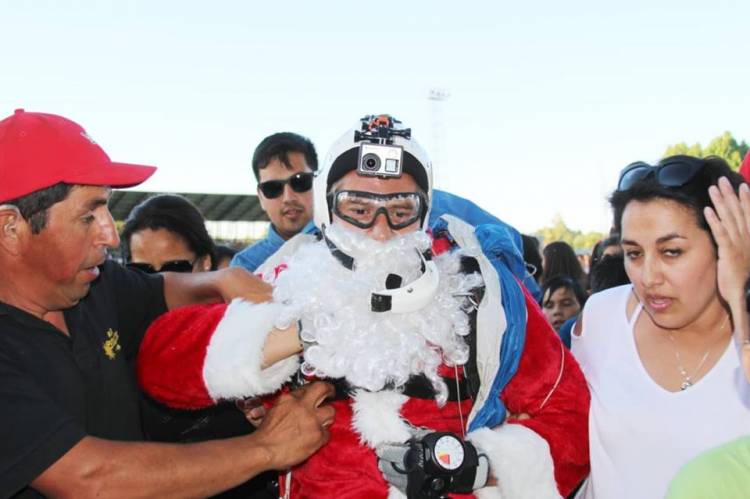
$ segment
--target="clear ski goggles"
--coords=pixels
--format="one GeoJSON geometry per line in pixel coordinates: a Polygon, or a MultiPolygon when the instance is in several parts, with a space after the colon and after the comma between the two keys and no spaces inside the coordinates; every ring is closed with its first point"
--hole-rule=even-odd
{"type": "Polygon", "coordinates": [[[359,228],[367,229],[373,226],[379,214],[384,214],[390,228],[394,230],[402,229],[411,225],[420,219],[426,211],[426,203],[422,194],[415,192],[411,192],[384,194],[377,194],[368,192],[348,190],[337,191],[333,196],[332,204],[333,214],[359,228]]]}

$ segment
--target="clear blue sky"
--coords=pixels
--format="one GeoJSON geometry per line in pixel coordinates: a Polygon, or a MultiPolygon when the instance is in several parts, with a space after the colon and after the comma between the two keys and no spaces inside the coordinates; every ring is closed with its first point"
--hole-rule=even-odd
{"type": "Polygon", "coordinates": [[[388,112],[405,121],[437,162],[436,186],[468,197],[526,232],[548,225],[557,213],[573,228],[604,231],[609,224],[605,200],[621,167],[635,159],[657,160],[668,144],[681,141],[705,143],[726,130],[750,142],[750,1],[640,0],[613,2],[587,0],[522,2],[333,1],[283,2],[219,1],[0,1],[0,115],[7,116],[17,107],[61,114],[80,122],[115,160],[156,164],[161,170],[140,189],[199,192],[241,193],[256,192],[249,164],[253,148],[265,135],[285,129],[307,135],[316,143],[322,160],[329,145],[363,114],[388,112]],[[426,98],[431,88],[447,88],[451,97],[436,106],[426,98]]]}

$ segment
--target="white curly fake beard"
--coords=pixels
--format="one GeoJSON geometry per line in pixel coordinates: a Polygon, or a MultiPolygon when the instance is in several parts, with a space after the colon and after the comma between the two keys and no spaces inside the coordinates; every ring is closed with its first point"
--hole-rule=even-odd
{"type": "Polygon", "coordinates": [[[409,284],[422,275],[419,253],[431,247],[431,238],[424,232],[409,233],[384,243],[378,242],[362,234],[334,225],[327,230],[326,235],[342,252],[354,258],[356,268],[349,270],[333,257],[324,241],[303,245],[285,262],[287,267],[275,281],[274,300],[285,305],[276,325],[282,328],[297,320],[303,321],[302,338],[309,344],[304,353],[303,372],[323,378],[344,378],[355,388],[378,391],[386,387],[399,389],[412,375],[425,374],[437,392],[436,399],[442,406],[447,398],[447,388],[436,371],[441,364],[462,365],[467,361],[469,350],[464,338],[470,331],[468,316],[462,309],[466,304],[466,295],[483,281],[477,273],[468,275],[460,273],[460,256],[459,252],[438,256],[435,260],[439,273],[439,286],[435,297],[422,309],[411,313],[373,312],[370,308],[372,293],[384,289],[386,277],[392,273],[403,277],[402,286],[409,284]]]}

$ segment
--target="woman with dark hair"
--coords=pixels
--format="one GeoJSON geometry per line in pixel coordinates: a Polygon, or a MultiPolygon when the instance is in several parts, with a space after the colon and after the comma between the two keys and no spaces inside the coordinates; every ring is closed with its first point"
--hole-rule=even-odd
{"type": "Polygon", "coordinates": [[[620,236],[618,233],[614,233],[597,242],[592,249],[590,265],[590,269],[592,269],[605,257],[610,256],[621,255],[622,251],[620,245],[620,236]]]}
{"type": "Polygon", "coordinates": [[[134,207],[125,222],[121,235],[121,242],[123,257],[128,266],[148,272],[170,271],[185,272],[195,272],[215,270],[215,246],[206,229],[204,217],[195,205],[180,195],[164,194],[152,197],[134,207]]]}
{"type": "Polygon", "coordinates": [[[592,396],[589,420],[591,475],[578,496],[588,498],[664,497],[670,480],[685,462],[707,449],[750,432],[750,386],[742,376],[737,346],[732,341],[733,331],[746,340],[745,284],[750,274],[750,190],[721,158],[702,159],[686,156],[672,156],[653,166],[642,162],[629,165],[621,172],[618,186],[610,200],[623,247],[626,272],[632,284],[612,288],[590,296],[573,334],[573,351],[585,372],[592,396]]]}
{"type": "Polygon", "coordinates": [[[591,269],[589,275],[590,294],[592,294],[614,287],[626,284],[630,282],[624,267],[624,258],[622,252],[610,255],[604,255],[591,269]]]}
{"type": "Polygon", "coordinates": [[[543,272],[541,278],[542,285],[552,278],[560,275],[569,276],[575,279],[583,289],[587,285],[586,280],[586,275],[577,257],[573,248],[567,243],[563,241],[555,241],[546,245],[543,250],[543,272]]]}
{"type": "MultiPolygon", "coordinates": [[[[206,230],[204,217],[196,206],[187,199],[178,195],[165,194],[151,197],[133,208],[126,221],[121,234],[121,249],[127,266],[145,272],[200,272],[215,270],[217,260],[214,242],[206,230]]],[[[169,442],[189,442],[232,437],[247,434],[254,430],[244,413],[234,403],[226,402],[207,409],[192,411],[172,409],[143,395],[141,409],[143,430],[150,440],[169,442]]],[[[222,498],[269,498],[279,495],[273,491],[275,485],[273,473],[265,473],[218,496],[222,498]]],[[[255,417],[254,408],[250,406],[247,410],[248,417],[255,417]]]]}

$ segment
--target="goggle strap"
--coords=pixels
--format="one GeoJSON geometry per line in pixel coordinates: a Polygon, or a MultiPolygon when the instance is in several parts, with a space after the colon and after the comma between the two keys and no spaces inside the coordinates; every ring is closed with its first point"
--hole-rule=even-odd
{"type": "Polygon", "coordinates": [[[354,269],[354,258],[348,255],[341,250],[327,237],[324,234],[323,237],[331,253],[344,267],[350,271],[354,269]]]}

